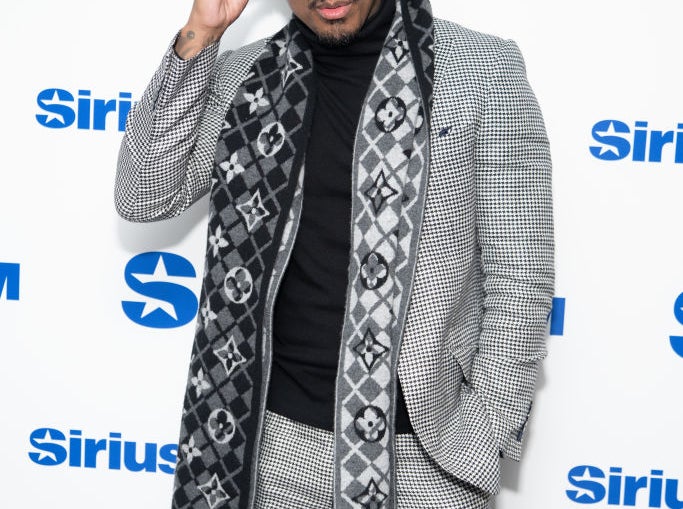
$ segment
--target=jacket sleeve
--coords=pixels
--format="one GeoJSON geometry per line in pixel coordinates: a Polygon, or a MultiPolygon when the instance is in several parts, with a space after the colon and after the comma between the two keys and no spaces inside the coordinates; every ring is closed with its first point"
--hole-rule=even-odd
{"type": "Polygon", "coordinates": [[[179,59],[171,45],[140,100],[129,113],[119,155],[115,187],[115,206],[120,216],[130,221],[143,222],[165,219],[181,213],[210,189],[210,176],[216,142],[225,113],[217,102],[209,100],[218,80],[213,69],[220,69],[220,60],[229,57],[229,52],[223,53],[216,64],[219,44],[215,42],[190,60],[179,59]]]}
{"type": "Polygon", "coordinates": [[[491,76],[486,104],[475,147],[477,208],[477,233],[480,245],[484,280],[484,307],[479,349],[472,364],[471,385],[484,402],[501,456],[519,460],[526,422],[530,411],[539,366],[546,353],[547,320],[551,305],[554,285],[554,249],[550,152],[542,115],[534,95],[527,81],[523,59],[515,43],[508,41],[503,43],[491,76]]]}

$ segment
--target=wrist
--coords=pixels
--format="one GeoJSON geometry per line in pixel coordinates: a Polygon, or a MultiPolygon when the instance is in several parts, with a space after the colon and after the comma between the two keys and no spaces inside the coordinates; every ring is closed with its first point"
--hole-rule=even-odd
{"type": "Polygon", "coordinates": [[[174,46],[176,53],[180,58],[185,60],[193,57],[205,48],[218,41],[221,37],[224,30],[208,28],[188,23],[181,29],[174,46]]]}

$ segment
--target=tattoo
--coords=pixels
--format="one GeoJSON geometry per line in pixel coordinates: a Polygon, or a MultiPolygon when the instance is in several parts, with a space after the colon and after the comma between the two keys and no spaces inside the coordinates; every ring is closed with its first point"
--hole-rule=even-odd
{"type": "MultiPolygon", "coordinates": [[[[196,53],[196,49],[193,49],[192,44],[196,36],[195,32],[189,29],[184,36],[181,35],[177,40],[175,46],[175,50],[177,55],[182,59],[187,59],[192,55],[196,53]]],[[[205,47],[211,44],[217,40],[210,37],[207,37],[203,42],[203,46],[205,47]]]]}

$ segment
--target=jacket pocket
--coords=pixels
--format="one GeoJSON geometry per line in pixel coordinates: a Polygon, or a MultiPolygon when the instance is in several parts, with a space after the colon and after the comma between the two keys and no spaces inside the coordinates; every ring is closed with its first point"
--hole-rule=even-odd
{"type": "Polygon", "coordinates": [[[431,457],[443,468],[459,479],[468,483],[492,495],[498,493],[500,486],[500,475],[499,452],[493,433],[492,426],[484,404],[479,395],[471,387],[464,385],[461,390],[458,403],[449,419],[439,430],[439,442],[433,447],[427,449],[431,457]]]}
{"type": "Polygon", "coordinates": [[[448,347],[449,352],[454,357],[462,372],[465,383],[469,385],[471,381],[471,374],[473,361],[474,357],[478,351],[478,346],[473,344],[467,345],[468,344],[455,347],[448,347]]]}

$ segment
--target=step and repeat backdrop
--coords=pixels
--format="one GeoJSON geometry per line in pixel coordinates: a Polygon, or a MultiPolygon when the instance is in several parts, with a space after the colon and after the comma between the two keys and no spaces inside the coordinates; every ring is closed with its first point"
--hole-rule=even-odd
{"type": "MultiPolygon", "coordinates": [[[[180,218],[153,224],[130,224],[117,217],[113,203],[115,165],[126,114],[142,91],[191,6],[190,0],[94,2],[42,0],[6,3],[0,10],[0,45],[3,49],[0,191],[0,412],[2,508],[149,509],[169,507],[181,404],[193,336],[204,251],[207,202],[204,198],[180,218]]],[[[539,0],[432,0],[435,15],[516,41],[525,56],[529,78],[543,108],[553,151],[557,254],[557,295],[550,320],[549,355],[541,373],[530,432],[521,464],[503,461],[503,490],[495,504],[496,509],[683,508],[683,270],[680,220],[683,186],[683,114],[680,27],[683,5],[679,0],[611,0],[556,3],[539,0]]],[[[222,40],[228,49],[275,32],[290,16],[285,0],[251,0],[244,15],[222,40]]]]}

